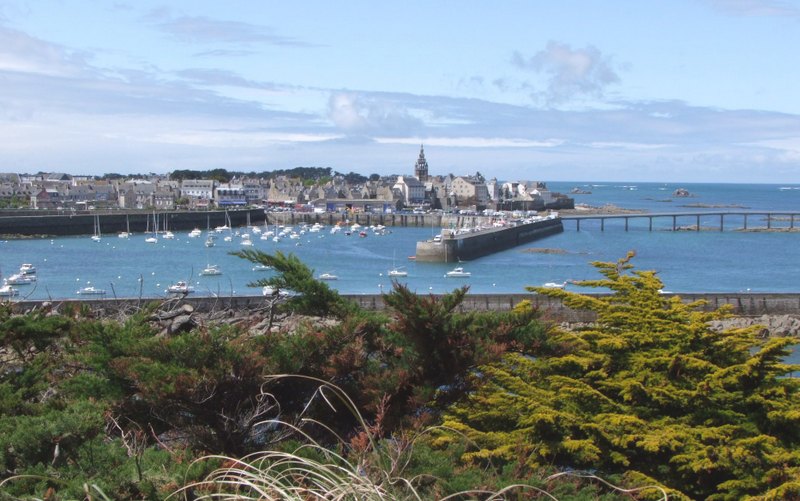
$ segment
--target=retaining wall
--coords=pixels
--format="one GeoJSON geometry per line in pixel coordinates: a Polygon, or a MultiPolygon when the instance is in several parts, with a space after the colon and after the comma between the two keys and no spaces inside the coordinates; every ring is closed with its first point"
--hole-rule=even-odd
{"type": "MultiPolygon", "coordinates": [[[[708,311],[716,309],[726,304],[731,304],[734,315],[754,317],[764,315],[800,315],[800,293],[693,293],[680,295],[684,302],[703,300],[707,302],[704,309],[708,311]]],[[[539,294],[468,294],[461,306],[461,311],[507,311],[526,298],[543,312],[544,318],[558,322],[588,322],[594,319],[592,312],[571,310],[565,306],[560,300],[539,294]]],[[[202,297],[189,297],[181,301],[192,304],[198,312],[220,311],[226,309],[242,310],[264,308],[266,299],[262,296],[235,296],[222,298],[202,297]]],[[[68,300],[53,302],[57,304],[85,305],[101,314],[132,310],[153,301],[163,301],[163,298],[121,299],[68,300]]],[[[365,309],[382,310],[385,306],[380,294],[364,294],[362,295],[344,295],[365,309]]],[[[14,301],[18,310],[25,311],[42,306],[43,301],[14,301]]]]}

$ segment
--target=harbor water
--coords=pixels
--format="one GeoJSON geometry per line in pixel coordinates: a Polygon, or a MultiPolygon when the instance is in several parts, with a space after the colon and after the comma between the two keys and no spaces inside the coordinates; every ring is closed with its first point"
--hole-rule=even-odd
{"type": "MultiPolygon", "coordinates": [[[[24,263],[32,263],[38,270],[36,283],[18,286],[19,298],[38,299],[78,298],[77,291],[89,285],[106,291],[106,297],[161,297],[174,282],[187,281],[198,295],[253,295],[261,292],[247,284],[270,275],[268,271],[253,271],[253,264],[229,253],[244,248],[295,254],[318,274],[329,273],[339,278],[328,282],[331,287],[348,294],[376,293],[390,289],[389,269],[403,267],[409,276],[399,278],[419,293],[442,293],[466,284],[476,293],[519,293],[527,286],[556,282],[600,278],[590,262],[617,260],[633,249],[636,269],[657,270],[666,290],[677,292],[800,292],[799,232],[735,232],[736,221],[726,219],[726,231],[669,231],[663,226],[648,232],[647,220],[632,221],[625,232],[622,221],[606,222],[604,232],[597,221],[583,221],[579,232],[573,222],[565,221],[563,233],[460,264],[470,277],[449,278],[444,275],[455,266],[451,263],[418,263],[407,259],[414,254],[417,241],[431,238],[439,229],[389,227],[383,236],[367,229],[365,238],[354,232],[347,237],[343,231],[331,235],[330,225],[317,232],[306,232],[296,239],[260,240],[259,234],[245,228],[233,229],[249,233],[254,246],[245,248],[236,234],[226,243],[220,234],[214,247],[205,247],[205,235],[191,239],[185,231],[172,240],[159,239],[158,243],[146,243],[142,233],[123,240],[114,235],[105,235],[96,243],[89,236],[0,240],[0,271],[6,279],[24,263]],[[218,265],[223,274],[203,277],[199,272],[210,264],[218,265]]],[[[576,186],[592,194],[574,195],[577,204],[606,205],[657,212],[731,208],[780,211],[800,210],[800,187],[771,185],[699,185],[550,183],[550,190],[568,192],[576,186]],[[678,187],[686,188],[693,196],[679,199],[671,194],[678,187]]],[[[751,219],[751,227],[765,224],[751,219]]],[[[568,283],[567,289],[579,290],[568,283]]]]}

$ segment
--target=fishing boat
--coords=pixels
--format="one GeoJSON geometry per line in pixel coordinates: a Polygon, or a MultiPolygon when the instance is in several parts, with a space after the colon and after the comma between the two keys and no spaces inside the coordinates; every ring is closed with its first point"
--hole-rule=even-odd
{"type": "Polygon", "coordinates": [[[334,274],[330,273],[323,273],[318,276],[319,281],[320,280],[325,280],[327,281],[338,280],[338,276],[334,274]]]}

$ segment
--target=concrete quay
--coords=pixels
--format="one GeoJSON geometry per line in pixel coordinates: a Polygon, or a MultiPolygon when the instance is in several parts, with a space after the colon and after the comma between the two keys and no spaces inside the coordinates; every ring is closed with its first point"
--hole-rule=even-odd
{"type": "MultiPolygon", "coordinates": [[[[98,299],[53,301],[49,303],[60,308],[70,305],[76,307],[85,306],[101,316],[114,316],[121,312],[133,312],[149,303],[171,301],[182,304],[190,304],[197,313],[209,313],[223,311],[260,311],[268,304],[264,296],[189,297],[178,300],[159,298],[98,299]]],[[[705,311],[713,311],[724,305],[731,305],[733,314],[738,317],[753,317],[784,315],[800,315],[800,293],[687,293],[679,295],[684,302],[706,301],[705,311]]],[[[589,322],[595,319],[593,312],[569,309],[560,299],[533,293],[515,294],[468,294],[460,307],[460,311],[507,311],[523,300],[528,300],[541,311],[545,320],[556,322],[589,322]]],[[[343,295],[364,309],[373,310],[385,310],[382,294],[361,294],[357,295],[343,295]]],[[[43,307],[45,301],[13,301],[14,309],[21,312],[43,307]]]]}
{"type": "Polygon", "coordinates": [[[415,260],[423,262],[456,262],[462,260],[468,260],[504,250],[554,234],[563,232],[563,226],[560,218],[547,218],[542,220],[509,226],[493,228],[460,234],[453,230],[443,230],[440,239],[417,242],[415,260]]]}
{"type": "MultiPolygon", "coordinates": [[[[31,211],[25,211],[23,215],[7,211],[0,214],[0,235],[33,237],[86,235],[94,232],[95,218],[99,219],[101,234],[112,234],[128,230],[135,233],[144,233],[149,227],[152,232],[153,212],[144,210],[124,211],[98,211],[74,213],[39,215],[30,215],[31,211]]],[[[165,223],[170,231],[189,231],[195,228],[205,229],[208,225],[212,228],[230,223],[233,227],[246,225],[248,219],[253,224],[264,224],[264,209],[246,209],[223,211],[156,211],[162,231],[165,223]]]]}

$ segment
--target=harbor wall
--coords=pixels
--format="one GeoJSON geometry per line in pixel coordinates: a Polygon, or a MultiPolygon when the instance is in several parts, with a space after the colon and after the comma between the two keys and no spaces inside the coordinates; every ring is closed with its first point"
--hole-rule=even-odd
{"type": "Polygon", "coordinates": [[[416,260],[427,262],[454,262],[473,259],[510,248],[554,234],[563,232],[563,224],[559,218],[555,218],[514,226],[496,228],[458,235],[448,230],[443,231],[441,241],[434,242],[430,240],[418,242],[416,248],[416,260]]]}
{"type": "MultiPolygon", "coordinates": [[[[99,217],[101,234],[115,235],[130,226],[130,232],[143,233],[153,223],[153,211],[88,211],[58,215],[0,215],[0,235],[27,236],[65,236],[94,234],[95,216],[99,217]]],[[[194,228],[204,229],[208,226],[212,227],[226,225],[226,211],[195,211],[157,212],[160,228],[164,228],[165,217],[170,231],[189,231],[194,228]]],[[[232,227],[247,225],[248,215],[252,224],[263,224],[265,218],[263,209],[227,210],[232,227]]]]}
{"type": "MultiPolygon", "coordinates": [[[[757,317],[765,315],[800,315],[800,293],[688,293],[679,295],[684,302],[705,301],[704,311],[712,311],[724,305],[731,305],[733,315],[745,317],[757,317]]],[[[595,319],[593,312],[570,309],[559,299],[533,293],[521,294],[468,294],[460,307],[461,311],[506,311],[511,309],[522,300],[527,300],[542,312],[544,319],[556,322],[589,322],[595,319]]],[[[262,296],[234,296],[230,297],[190,297],[180,300],[181,303],[189,303],[200,313],[227,310],[254,310],[264,308],[266,299],[262,296]]],[[[162,298],[128,298],[124,299],[100,299],[53,301],[52,305],[84,305],[101,314],[111,315],[120,312],[132,311],[152,302],[166,301],[162,298]]],[[[343,295],[363,308],[373,310],[381,310],[386,308],[381,294],[361,294],[359,295],[343,295]]],[[[15,306],[20,312],[43,307],[44,301],[14,301],[15,306]]]]}
{"type": "MultiPolygon", "coordinates": [[[[13,236],[63,236],[92,234],[94,230],[94,219],[97,214],[100,218],[101,232],[111,234],[125,231],[128,221],[131,232],[140,233],[146,231],[148,218],[152,222],[153,212],[148,210],[106,211],[102,210],[84,211],[61,211],[5,210],[0,212],[0,235],[13,236]]],[[[266,212],[262,209],[228,210],[232,226],[246,226],[248,213],[252,225],[277,224],[292,225],[304,223],[318,223],[328,225],[357,223],[363,226],[379,225],[399,227],[426,227],[433,228],[475,226],[489,222],[491,218],[445,214],[394,214],[334,213],[266,212]]],[[[206,229],[207,225],[212,227],[225,225],[225,211],[157,211],[163,229],[163,218],[167,216],[169,229],[173,231],[189,231],[194,228],[206,229]]]]}

